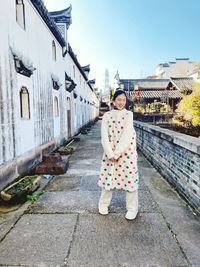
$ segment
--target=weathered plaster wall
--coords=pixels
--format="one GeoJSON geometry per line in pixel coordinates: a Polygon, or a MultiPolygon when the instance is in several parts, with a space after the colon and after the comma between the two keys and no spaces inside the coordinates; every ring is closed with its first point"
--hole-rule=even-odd
{"type": "Polygon", "coordinates": [[[160,172],[166,179],[173,184],[176,188],[196,210],[200,215],[200,139],[182,134],[145,123],[134,121],[134,125],[137,135],[137,144],[139,148],[148,159],[160,172]]]}
{"type": "Polygon", "coordinates": [[[69,54],[63,57],[63,49],[60,44],[45,23],[29,0],[24,1],[25,9],[25,31],[16,21],[16,1],[10,0],[1,2],[0,17],[0,24],[4,26],[0,28],[0,34],[1,38],[0,47],[0,189],[7,183],[40,161],[44,146],[51,150],[60,145],[69,135],[68,131],[67,108],[67,97],[70,97],[71,115],[71,135],[73,136],[80,128],[98,115],[98,108],[87,104],[80,103],[80,98],[74,99],[73,94],[66,91],[65,84],[65,72],[72,78],[77,85],[76,90],[77,94],[82,96],[91,102],[95,99],[96,106],[99,106],[99,101],[69,54]],[[30,61],[36,69],[30,77],[25,76],[16,72],[12,50],[14,50],[25,59],[30,61]],[[26,87],[29,93],[30,109],[30,119],[22,119],[20,111],[20,92],[22,87],[26,87]],[[58,77],[59,81],[62,85],[58,90],[53,89],[51,74],[58,77]],[[54,106],[54,96],[58,97],[59,116],[55,117],[54,106]],[[54,41],[56,46],[56,62],[52,56],[52,41],[54,41]]]}

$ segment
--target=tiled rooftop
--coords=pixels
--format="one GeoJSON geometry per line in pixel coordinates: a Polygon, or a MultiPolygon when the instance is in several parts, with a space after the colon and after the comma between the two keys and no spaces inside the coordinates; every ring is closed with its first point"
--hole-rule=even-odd
{"type": "MultiPolygon", "coordinates": [[[[169,99],[180,99],[184,96],[183,95],[180,91],[176,90],[167,90],[163,91],[150,90],[146,91],[140,91],[140,97],[146,99],[159,99],[167,97],[168,94],[169,99]]],[[[135,97],[137,93],[137,91],[131,91],[130,94],[131,97],[135,97]]]]}
{"type": "Polygon", "coordinates": [[[193,78],[189,77],[184,77],[182,78],[170,78],[170,81],[178,90],[182,91],[186,88],[191,89],[189,90],[193,90],[195,87],[195,86],[193,78]]]}
{"type": "Polygon", "coordinates": [[[160,89],[165,89],[167,86],[169,82],[169,79],[120,79],[120,84],[124,84],[124,89],[126,90],[130,89],[134,89],[137,85],[139,90],[142,89],[148,90],[155,89],[159,90],[160,89]]]}

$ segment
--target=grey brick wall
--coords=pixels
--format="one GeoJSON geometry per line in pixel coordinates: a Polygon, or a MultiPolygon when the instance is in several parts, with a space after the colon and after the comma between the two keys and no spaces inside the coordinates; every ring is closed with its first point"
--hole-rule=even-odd
{"type": "Polygon", "coordinates": [[[147,158],[154,166],[167,180],[173,184],[180,193],[190,204],[195,209],[198,214],[200,214],[200,138],[191,137],[186,135],[182,134],[145,123],[134,121],[134,125],[137,135],[137,146],[147,158]]]}

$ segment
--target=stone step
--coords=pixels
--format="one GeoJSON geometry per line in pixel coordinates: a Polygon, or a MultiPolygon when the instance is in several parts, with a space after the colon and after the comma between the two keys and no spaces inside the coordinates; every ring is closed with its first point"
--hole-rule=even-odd
{"type": "Polygon", "coordinates": [[[53,174],[51,175],[58,174],[64,174],[67,170],[69,166],[69,164],[68,160],[60,160],[62,161],[54,162],[43,162],[36,166],[35,171],[36,174],[53,174]]]}
{"type": "Polygon", "coordinates": [[[43,162],[48,163],[55,163],[61,161],[62,161],[62,157],[58,154],[50,154],[48,155],[43,155],[43,162]]]}

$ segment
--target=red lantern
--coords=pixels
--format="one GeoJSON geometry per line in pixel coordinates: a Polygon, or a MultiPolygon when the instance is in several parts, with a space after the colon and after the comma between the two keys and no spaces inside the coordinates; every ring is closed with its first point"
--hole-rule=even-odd
{"type": "Polygon", "coordinates": [[[140,91],[137,91],[136,95],[139,96],[140,96],[140,91]]]}

